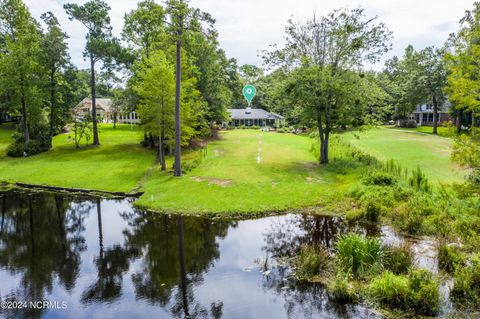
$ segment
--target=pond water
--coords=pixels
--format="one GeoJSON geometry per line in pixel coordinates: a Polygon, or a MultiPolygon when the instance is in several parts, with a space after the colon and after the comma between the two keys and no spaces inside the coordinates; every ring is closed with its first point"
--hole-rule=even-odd
{"type": "MultiPolygon", "coordinates": [[[[347,223],[338,218],[294,214],[242,221],[221,221],[191,217],[182,217],[148,213],[134,208],[131,199],[113,200],[78,197],[60,194],[11,191],[0,195],[0,297],[2,302],[28,301],[27,309],[0,309],[0,318],[242,318],[379,318],[373,311],[361,305],[339,304],[332,301],[326,291],[319,285],[303,285],[294,279],[285,259],[292,256],[303,243],[321,243],[330,247],[337,235],[352,230],[382,237],[386,242],[399,240],[388,228],[366,227],[347,223]],[[50,301],[33,309],[29,301],[50,301]]],[[[426,257],[417,259],[418,265],[436,264],[426,257]]]]}

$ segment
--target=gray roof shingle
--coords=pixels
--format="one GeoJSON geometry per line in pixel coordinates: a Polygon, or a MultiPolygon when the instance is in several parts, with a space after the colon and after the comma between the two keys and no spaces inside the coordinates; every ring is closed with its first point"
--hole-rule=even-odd
{"type": "Polygon", "coordinates": [[[270,119],[274,120],[277,119],[282,120],[285,118],[282,116],[274,113],[268,112],[262,109],[256,109],[252,108],[251,110],[250,108],[250,113],[246,113],[247,109],[230,109],[226,110],[230,113],[232,119],[270,119]]]}

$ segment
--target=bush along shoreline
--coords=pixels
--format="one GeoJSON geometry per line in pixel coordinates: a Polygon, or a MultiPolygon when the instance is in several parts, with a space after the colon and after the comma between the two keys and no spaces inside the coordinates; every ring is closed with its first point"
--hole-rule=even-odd
{"type": "MultiPolygon", "coordinates": [[[[466,311],[474,316],[480,314],[480,255],[477,245],[480,240],[480,186],[468,180],[463,184],[445,185],[433,183],[419,168],[410,172],[395,161],[382,162],[347,143],[337,136],[335,143],[342,144],[343,152],[366,166],[362,177],[333,209],[344,213],[348,221],[389,224],[397,231],[408,236],[429,236],[437,241],[439,274],[414,267],[412,250],[408,245],[392,246],[382,245],[379,239],[366,237],[355,233],[349,233],[338,238],[332,250],[302,246],[294,262],[296,277],[301,280],[322,283],[333,298],[340,302],[361,302],[372,303],[387,317],[397,318],[440,315],[440,304],[445,302],[440,295],[440,286],[447,281],[453,282],[449,291],[449,297],[456,311],[466,311]]],[[[314,144],[312,151],[317,151],[314,144]]]]}

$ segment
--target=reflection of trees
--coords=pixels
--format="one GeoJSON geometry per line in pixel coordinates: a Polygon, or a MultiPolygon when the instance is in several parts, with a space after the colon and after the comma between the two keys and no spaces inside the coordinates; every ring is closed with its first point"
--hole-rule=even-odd
{"type": "Polygon", "coordinates": [[[98,228],[99,254],[95,261],[97,269],[97,281],[86,289],[82,295],[82,302],[86,303],[95,302],[110,302],[120,297],[122,288],[123,277],[123,273],[129,269],[131,259],[139,255],[137,249],[131,249],[116,245],[104,251],[103,238],[102,213],[101,208],[101,200],[97,198],[96,204],[98,228]]]}
{"type": "MultiPolygon", "coordinates": [[[[145,299],[154,304],[159,304],[163,307],[168,306],[173,299],[173,305],[169,305],[173,316],[180,318],[184,317],[199,318],[207,316],[209,311],[195,300],[192,287],[204,281],[202,275],[211,267],[220,254],[217,239],[225,237],[229,227],[236,224],[229,222],[213,222],[208,219],[182,217],[177,219],[164,215],[158,215],[138,212],[134,214],[125,214],[124,218],[128,220],[132,229],[124,232],[126,239],[125,246],[143,252],[140,269],[132,277],[137,298],[145,299]]],[[[218,318],[221,316],[223,304],[219,303],[212,303],[210,312],[218,318]]]]}
{"type": "MultiPolygon", "coordinates": [[[[310,215],[290,215],[284,218],[275,219],[266,233],[264,233],[265,245],[262,249],[275,258],[294,257],[302,244],[321,246],[331,249],[337,237],[348,231],[362,232],[372,236],[379,230],[373,226],[368,227],[358,224],[349,224],[344,220],[338,217],[330,217],[310,215]]],[[[336,303],[330,299],[324,287],[318,284],[301,283],[294,279],[291,268],[285,263],[274,263],[274,266],[263,280],[263,287],[282,297],[285,301],[285,308],[289,318],[301,317],[310,318],[320,317],[329,318],[344,318],[361,317],[376,318],[373,314],[363,307],[358,305],[336,303]]]]}
{"type": "MultiPolygon", "coordinates": [[[[81,234],[83,230],[83,221],[88,210],[69,209],[70,202],[64,200],[62,196],[47,193],[25,194],[14,192],[3,193],[1,210],[2,214],[0,238],[0,267],[9,271],[14,275],[21,275],[20,287],[6,298],[13,300],[30,301],[44,300],[45,294],[52,292],[54,279],[57,278],[67,291],[72,291],[79,273],[80,253],[86,249],[85,241],[81,234]]],[[[23,314],[29,317],[35,317],[41,314],[37,312],[23,314]]]]}
{"type": "Polygon", "coordinates": [[[293,257],[302,244],[314,245],[316,246],[321,245],[330,249],[337,236],[343,233],[348,229],[348,225],[339,217],[330,217],[311,215],[289,215],[287,217],[273,221],[269,230],[264,234],[266,246],[265,245],[264,250],[274,257],[293,257]]]}

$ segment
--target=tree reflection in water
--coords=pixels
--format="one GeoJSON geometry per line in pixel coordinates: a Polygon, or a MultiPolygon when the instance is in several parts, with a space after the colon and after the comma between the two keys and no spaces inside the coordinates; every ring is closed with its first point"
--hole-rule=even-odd
{"type": "Polygon", "coordinates": [[[176,318],[204,318],[209,317],[209,311],[212,318],[220,318],[222,314],[223,302],[212,302],[209,310],[196,301],[193,291],[193,287],[203,282],[203,276],[220,256],[218,241],[226,236],[229,227],[235,227],[237,222],[217,222],[206,219],[185,217],[171,218],[166,215],[154,215],[139,211],[134,214],[127,214],[123,217],[129,221],[131,229],[125,232],[126,246],[135,248],[143,253],[140,269],[131,276],[134,285],[137,298],[146,300],[153,304],[158,304],[163,307],[170,307],[171,314],[176,318]]]}
{"type": "MultiPolygon", "coordinates": [[[[90,209],[70,209],[70,201],[64,201],[61,197],[51,194],[26,194],[14,192],[7,192],[2,195],[2,216],[0,238],[0,268],[8,271],[13,275],[20,276],[20,284],[15,291],[10,292],[7,296],[2,296],[7,300],[16,301],[44,300],[46,294],[52,293],[55,277],[67,292],[74,288],[79,273],[80,259],[80,253],[86,249],[85,240],[81,235],[83,228],[83,220],[88,213],[90,209]]],[[[42,310],[19,310],[12,313],[5,313],[7,317],[13,316],[20,317],[38,317],[42,316],[42,310]]]]}
{"type": "MultiPolygon", "coordinates": [[[[349,225],[340,219],[315,216],[291,215],[237,222],[154,214],[134,209],[128,200],[104,200],[43,193],[14,192],[0,193],[0,273],[10,284],[7,291],[0,287],[2,299],[22,301],[53,300],[67,295],[73,309],[84,308],[92,316],[100,310],[109,311],[110,315],[120,308],[128,312],[132,305],[138,306],[138,311],[131,314],[147,318],[157,312],[167,317],[180,318],[209,318],[218,319],[224,316],[241,316],[251,302],[258,308],[258,313],[268,314],[271,309],[281,316],[310,318],[322,315],[334,318],[349,317],[362,317],[362,307],[335,304],[320,285],[303,285],[295,281],[287,264],[283,262],[283,257],[293,257],[302,244],[321,245],[331,248],[337,236],[349,230],[372,233],[379,231],[356,225],[349,225]],[[253,272],[244,272],[241,263],[250,263],[263,253],[270,257],[263,264],[264,275],[253,272]],[[277,296],[285,310],[278,310],[277,296]],[[234,297],[242,296],[243,305],[234,297]],[[217,260],[219,267],[211,271],[217,260]],[[251,297],[248,289],[254,289],[251,297]],[[223,256],[220,260],[220,248],[223,256]]],[[[65,313],[27,310],[16,312],[0,312],[0,316],[25,318],[62,315],[65,313]]],[[[69,308],[66,317],[76,315],[69,308]]]]}

